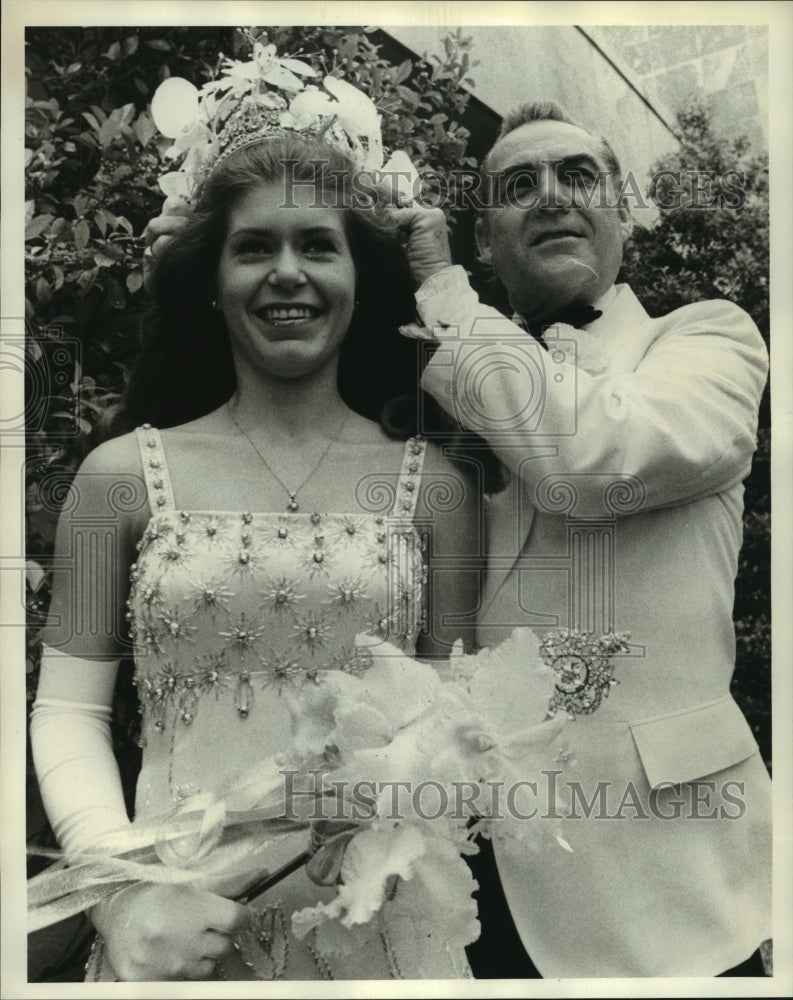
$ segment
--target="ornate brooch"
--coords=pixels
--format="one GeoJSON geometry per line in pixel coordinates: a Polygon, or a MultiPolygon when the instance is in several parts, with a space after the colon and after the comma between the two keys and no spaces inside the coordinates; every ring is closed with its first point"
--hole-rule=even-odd
{"type": "Polygon", "coordinates": [[[629,652],[629,633],[608,633],[597,638],[594,633],[566,630],[549,633],[540,642],[540,653],[544,661],[558,676],[555,692],[549,703],[548,712],[553,715],[562,710],[573,716],[590,714],[597,710],[603,700],[618,682],[613,676],[614,666],[610,658],[613,654],[629,652]]]}

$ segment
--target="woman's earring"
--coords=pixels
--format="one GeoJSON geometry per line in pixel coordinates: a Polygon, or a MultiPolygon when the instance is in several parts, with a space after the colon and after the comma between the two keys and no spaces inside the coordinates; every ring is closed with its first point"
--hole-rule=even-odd
{"type": "Polygon", "coordinates": [[[218,307],[217,303],[217,299],[212,299],[211,302],[211,306],[213,310],[217,310],[218,307]]]}

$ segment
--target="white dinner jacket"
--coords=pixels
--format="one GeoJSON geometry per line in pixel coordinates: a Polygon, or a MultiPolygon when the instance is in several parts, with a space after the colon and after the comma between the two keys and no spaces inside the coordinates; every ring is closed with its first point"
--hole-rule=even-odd
{"type": "Polygon", "coordinates": [[[492,498],[487,513],[488,574],[479,616],[479,641],[495,645],[520,624],[544,634],[557,628],[630,632],[630,654],[615,658],[615,685],[596,711],[567,725],[554,783],[569,794],[562,834],[572,848],[533,852],[518,841],[495,842],[497,862],[515,923],[530,955],[544,977],[714,975],[745,960],[770,934],[770,782],[752,734],[728,689],[734,665],[733,588],[742,533],[742,488],[755,446],[758,405],[767,375],[767,352],[756,327],[741,309],[726,301],[699,302],[651,319],[628,287],[620,286],[600,317],[581,332],[561,324],[546,333],[547,352],[519,327],[479,301],[461,268],[452,268],[427,281],[416,296],[422,321],[441,343],[425,371],[421,385],[466,427],[484,437],[514,476],[506,490],[492,498]]]}

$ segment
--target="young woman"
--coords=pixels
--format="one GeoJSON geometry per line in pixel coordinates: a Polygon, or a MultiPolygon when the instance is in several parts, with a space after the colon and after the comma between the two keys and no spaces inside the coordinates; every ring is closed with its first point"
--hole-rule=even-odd
{"type": "MultiPolygon", "coordinates": [[[[31,728],[37,769],[51,822],[67,854],[101,849],[104,838],[129,824],[107,730],[118,662],[133,644],[142,714],[143,763],[136,790],[135,821],[166,815],[189,795],[215,791],[240,771],[287,746],[301,693],[327,670],[365,671],[367,663],[355,648],[355,634],[368,631],[420,656],[443,655],[466,627],[448,623],[477,607],[476,572],[433,572],[433,558],[478,552],[478,488],[435,445],[408,433],[412,407],[383,408],[418,382],[415,360],[396,327],[411,318],[413,296],[409,271],[380,209],[340,207],[339,184],[348,191],[351,167],[344,157],[314,139],[274,136],[246,146],[221,160],[203,185],[195,212],[157,259],[152,285],[156,309],[125,411],[135,430],[106,442],[89,455],[78,474],[60,522],[57,548],[64,572],[56,572],[41,680],[31,728]]],[[[260,954],[254,962],[233,941],[250,923],[250,910],[231,899],[245,886],[198,887],[135,885],[93,908],[92,919],[101,936],[87,972],[91,979],[318,978],[458,977],[467,973],[464,954],[425,942],[419,959],[399,913],[399,891],[376,924],[362,928],[352,953],[331,958],[290,934],[290,913],[334,894],[315,886],[301,869],[258,900],[260,954]]],[[[299,851],[305,837],[284,843],[284,860],[299,851]]]]}

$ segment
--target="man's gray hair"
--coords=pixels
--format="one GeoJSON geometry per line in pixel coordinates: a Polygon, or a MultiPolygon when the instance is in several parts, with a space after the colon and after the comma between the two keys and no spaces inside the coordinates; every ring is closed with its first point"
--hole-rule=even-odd
{"type": "Polygon", "coordinates": [[[614,177],[615,184],[620,185],[622,181],[622,175],[620,163],[611,145],[602,135],[593,132],[587,127],[571,118],[559,104],[551,99],[525,103],[511,109],[503,119],[496,142],[485,158],[481,168],[485,172],[491,168],[493,151],[500,140],[515,130],[526,124],[537,121],[556,121],[572,125],[588,133],[598,140],[601,145],[605,161],[609,171],[614,177]]]}

